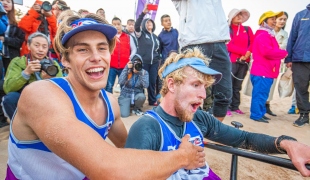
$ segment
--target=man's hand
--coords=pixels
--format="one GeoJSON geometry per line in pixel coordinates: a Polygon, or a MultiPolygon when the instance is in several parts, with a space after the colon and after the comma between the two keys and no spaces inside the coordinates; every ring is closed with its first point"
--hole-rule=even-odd
{"type": "Polygon", "coordinates": [[[127,64],[127,65],[130,70],[133,66],[132,62],[130,60],[127,64]]]}
{"type": "Polygon", "coordinates": [[[25,70],[24,71],[25,74],[30,75],[34,73],[35,72],[37,72],[41,70],[41,65],[39,60],[35,60],[33,61],[29,61],[27,66],[25,70]]]}
{"type": "Polygon", "coordinates": [[[245,61],[247,58],[245,56],[241,56],[240,59],[241,60],[245,61]]]}
{"type": "Polygon", "coordinates": [[[148,3],[145,3],[145,6],[143,10],[143,13],[146,14],[149,12],[148,7],[147,8],[148,3]]]}
{"type": "Polygon", "coordinates": [[[204,148],[200,147],[201,146],[196,146],[189,142],[190,137],[189,135],[185,135],[182,139],[182,141],[180,145],[178,150],[183,151],[184,153],[184,162],[186,162],[186,164],[184,168],[189,170],[194,169],[201,167],[203,167],[205,164],[205,157],[204,148]]]}
{"type": "Polygon", "coordinates": [[[51,76],[49,76],[46,72],[42,70],[41,73],[41,78],[44,79],[49,79],[53,77],[51,76]]]}
{"type": "Polygon", "coordinates": [[[53,15],[52,12],[53,11],[46,11],[42,9],[41,10],[41,15],[42,13],[45,17],[49,17],[53,15]]]}
{"type": "Polygon", "coordinates": [[[244,56],[247,60],[251,55],[251,52],[249,51],[248,50],[244,56]]]}
{"type": "Polygon", "coordinates": [[[290,63],[286,63],[286,67],[289,68],[293,67],[292,66],[292,62],[288,62],[290,63]]]}
{"type": "Polygon", "coordinates": [[[4,42],[5,39],[4,36],[0,36],[0,41],[4,42]]]}
{"type": "Polygon", "coordinates": [[[282,142],[281,140],[280,146],[287,151],[287,153],[295,167],[296,167],[303,177],[310,177],[310,170],[308,170],[305,166],[305,164],[310,164],[310,146],[297,142],[298,141],[283,140],[282,142]]]}

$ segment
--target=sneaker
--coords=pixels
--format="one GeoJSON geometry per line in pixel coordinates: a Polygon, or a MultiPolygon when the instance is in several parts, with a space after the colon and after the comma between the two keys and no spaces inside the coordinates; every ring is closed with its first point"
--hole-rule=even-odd
{"type": "Polygon", "coordinates": [[[293,104],[292,107],[288,110],[288,114],[295,114],[296,113],[295,109],[296,110],[295,106],[293,104]]]}
{"type": "Polygon", "coordinates": [[[139,109],[135,110],[132,110],[132,113],[138,116],[141,116],[145,114],[139,109]]]}
{"type": "Polygon", "coordinates": [[[114,92],[119,93],[120,93],[121,89],[120,90],[120,85],[118,83],[117,86],[114,88],[113,89],[114,92]]]}
{"type": "Polygon", "coordinates": [[[296,127],[301,127],[305,125],[308,125],[309,123],[309,115],[307,114],[300,114],[300,117],[292,124],[296,127]]]}
{"type": "Polygon", "coordinates": [[[234,113],[242,115],[242,114],[246,114],[244,112],[239,109],[232,112],[234,112],[234,113]]]}
{"type": "Polygon", "coordinates": [[[232,116],[232,112],[229,110],[227,110],[226,116],[232,116]]]}

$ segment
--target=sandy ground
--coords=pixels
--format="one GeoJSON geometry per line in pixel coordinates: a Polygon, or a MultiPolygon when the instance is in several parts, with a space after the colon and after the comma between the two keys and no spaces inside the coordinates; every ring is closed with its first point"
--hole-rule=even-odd
{"type": "MultiPolygon", "coordinates": [[[[231,117],[227,117],[224,121],[225,124],[230,124],[232,120],[241,122],[244,126],[243,130],[251,131],[252,132],[265,133],[270,135],[277,136],[284,134],[292,136],[296,138],[301,142],[310,145],[310,126],[299,128],[292,126],[293,121],[298,118],[298,115],[288,115],[287,112],[291,105],[291,99],[290,97],[282,99],[279,98],[278,93],[275,92],[274,99],[271,103],[272,110],[279,116],[273,117],[269,124],[255,122],[249,119],[250,97],[242,95],[242,102],[240,108],[247,114],[243,115],[234,115],[231,117]]],[[[310,179],[310,178],[303,178],[298,172],[256,161],[239,157],[238,179],[261,179],[263,180],[268,179],[295,180],[310,179]]],[[[213,150],[206,149],[206,160],[214,171],[223,179],[229,179],[231,158],[231,155],[213,150]]],[[[9,126],[0,128],[0,179],[5,179],[7,156],[7,145],[9,133],[9,126]]],[[[133,122],[134,122],[139,118],[133,114],[132,116],[123,119],[125,125],[128,131],[133,122]]],[[[144,110],[152,108],[146,105],[145,104],[144,110]]],[[[281,156],[287,158],[286,154],[281,156]]],[[[114,96],[118,96],[117,92],[114,96]]]]}

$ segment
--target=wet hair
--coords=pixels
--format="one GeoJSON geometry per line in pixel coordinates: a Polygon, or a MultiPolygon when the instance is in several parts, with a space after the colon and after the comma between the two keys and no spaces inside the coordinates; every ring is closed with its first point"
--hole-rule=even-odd
{"type": "Polygon", "coordinates": [[[112,20],[113,23],[113,21],[117,21],[117,20],[121,22],[122,22],[120,18],[116,17],[115,16],[112,20]]]}
{"type": "Polygon", "coordinates": [[[33,39],[37,37],[42,37],[46,39],[48,43],[49,47],[50,45],[50,41],[48,37],[44,34],[40,32],[35,32],[33,33],[29,36],[27,40],[27,44],[31,45],[29,44],[31,44],[33,39]]]}
{"type": "Polygon", "coordinates": [[[165,14],[161,16],[161,22],[163,22],[163,19],[171,16],[167,15],[169,14],[165,14]]]}
{"type": "MultiPolygon", "coordinates": [[[[98,15],[94,14],[88,14],[82,17],[82,16],[78,14],[76,15],[69,16],[65,18],[64,19],[61,23],[60,23],[54,40],[55,44],[55,50],[62,55],[65,59],[65,60],[70,61],[69,58],[69,52],[71,47],[68,47],[68,42],[71,40],[69,39],[66,44],[63,45],[62,43],[62,39],[65,33],[67,33],[73,29],[74,28],[69,25],[74,21],[83,18],[89,18],[93,19],[99,23],[105,24],[109,24],[104,18],[98,15]]],[[[108,40],[109,48],[109,52],[112,53],[114,49],[115,45],[115,36],[114,38],[109,41],[108,40]]]]}
{"type": "Polygon", "coordinates": [[[176,53],[171,53],[165,61],[163,65],[161,67],[158,72],[158,74],[163,81],[163,84],[160,93],[163,97],[169,92],[168,83],[167,79],[172,78],[174,82],[178,85],[182,84],[184,81],[188,76],[188,75],[196,77],[202,82],[207,84],[207,86],[209,86],[213,84],[215,80],[214,80],[213,76],[204,74],[192,68],[192,71],[185,71],[186,66],[183,67],[174,71],[167,75],[163,80],[162,75],[162,74],[166,67],[172,63],[178,62],[180,59],[185,58],[196,57],[201,59],[205,62],[208,67],[210,60],[210,59],[205,57],[201,50],[197,47],[193,47],[195,48],[189,48],[178,54],[176,53]]]}

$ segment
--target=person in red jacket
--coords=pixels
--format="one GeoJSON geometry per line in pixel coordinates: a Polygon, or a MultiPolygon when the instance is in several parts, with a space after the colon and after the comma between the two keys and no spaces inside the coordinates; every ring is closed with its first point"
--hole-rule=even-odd
{"type": "MultiPolygon", "coordinates": [[[[25,33],[25,40],[22,46],[21,52],[21,56],[25,55],[29,53],[29,51],[27,47],[27,40],[29,36],[33,33],[38,31],[46,35],[50,38],[50,42],[54,42],[54,38],[56,34],[57,28],[57,23],[56,16],[52,14],[52,11],[46,11],[42,9],[42,4],[43,2],[39,0],[36,0],[34,4],[30,10],[27,13],[20,21],[18,25],[25,33]]],[[[52,59],[58,58],[56,54],[51,43],[48,56],[52,59]]]]}
{"type": "Polygon", "coordinates": [[[232,70],[231,74],[232,76],[232,100],[226,115],[228,116],[232,116],[232,112],[239,114],[245,114],[239,109],[240,101],[240,92],[242,85],[243,80],[246,75],[249,65],[251,53],[252,45],[254,38],[253,32],[252,32],[251,28],[247,26],[243,26],[242,23],[246,22],[250,17],[250,13],[245,9],[237,10],[239,9],[232,9],[228,16],[228,23],[230,28],[230,32],[231,40],[227,45],[228,50],[231,62],[232,70]]]}
{"type": "Polygon", "coordinates": [[[133,45],[134,42],[128,34],[122,31],[122,26],[121,21],[118,17],[114,17],[112,20],[112,24],[114,25],[117,30],[117,39],[115,48],[111,56],[110,68],[107,85],[106,86],[106,91],[113,93],[113,87],[115,82],[116,76],[120,77],[120,75],[132,56],[136,53],[136,49],[134,43],[133,45]]]}

